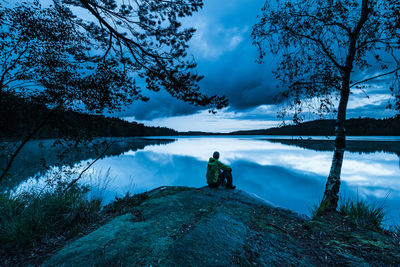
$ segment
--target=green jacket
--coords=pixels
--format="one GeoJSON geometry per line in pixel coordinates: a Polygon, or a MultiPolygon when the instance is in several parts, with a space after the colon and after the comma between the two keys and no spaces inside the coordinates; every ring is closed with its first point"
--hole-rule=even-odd
{"type": "Polygon", "coordinates": [[[206,176],[207,178],[207,184],[217,183],[218,181],[218,176],[220,168],[222,170],[232,171],[231,170],[233,169],[229,166],[225,165],[216,159],[212,157],[211,156],[208,163],[206,176]]]}

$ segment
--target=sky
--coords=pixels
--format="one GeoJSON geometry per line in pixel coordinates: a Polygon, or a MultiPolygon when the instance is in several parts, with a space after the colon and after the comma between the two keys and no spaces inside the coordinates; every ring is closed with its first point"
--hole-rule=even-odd
{"type": "MultiPolygon", "coordinates": [[[[136,102],[121,112],[113,115],[131,121],[137,121],[149,126],[163,126],[183,131],[229,132],[239,130],[264,129],[281,125],[282,121],[276,117],[279,107],[274,104],[273,98],[278,92],[276,87],[278,83],[272,72],[278,64],[278,59],[267,53],[263,64],[256,63],[257,54],[256,47],[252,45],[251,32],[263,5],[265,0],[232,0],[228,1],[216,0],[205,0],[203,9],[183,22],[185,26],[196,28],[196,32],[190,42],[189,54],[193,55],[198,64],[198,72],[206,77],[200,82],[202,92],[210,94],[226,95],[229,100],[229,106],[213,114],[206,109],[181,102],[171,97],[165,92],[149,92],[145,93],[151,98],[148,102],[136,102]]],[[[357,117],[370,117],[381,118],[393,116],[393,112],[385,109],[390,98],[390,92],[384,80],[378,80],[364,91],[354,90],[351,95],[348,110],[348,118],[357,117]]],[[[331,115],[325,118],[331,119],[335,117],[331,115]]],[[[359,77],[364,73],[357,73],[359,77]]]]}

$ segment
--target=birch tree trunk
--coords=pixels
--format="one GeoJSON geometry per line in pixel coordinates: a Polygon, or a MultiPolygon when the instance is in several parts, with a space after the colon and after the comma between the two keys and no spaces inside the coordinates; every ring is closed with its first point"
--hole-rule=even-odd
{"type": "Polygon", "coordinates": [[[338,113],[336,122],[335,127],[335,143],[334,152],[332,160],[331,167],[323,198],[319,208],[318,213],[336,211],[339,196],[340,180],[341,171],[346,145],[346,136],[344,124],[346,120],[346,112],[349,96],[350,88],[349,90],[350,76],[350,72],[345,75],[342,85],[342,90],[338,109],[338,113]]]}
{"type": "Polygon", "coordinates": [[[338,109],[338,113],[335,128],[335,147],[331,167],[322,201],[318,210],[318,214],[329,212],[336,211],[339,197],[340,179],[341,171],[346,144],[346,137],[344,124],[346,120],[346,113],[350,90],[350,80],[357,49],[357,43],[360,33],[368,18],[371,11],[369,8],[370,0],[362,0],[361,15],[356,26],[349,35],[349,42],[348,53],[346,57],[345,65],[342,71],[343,76],[338,109]]]}

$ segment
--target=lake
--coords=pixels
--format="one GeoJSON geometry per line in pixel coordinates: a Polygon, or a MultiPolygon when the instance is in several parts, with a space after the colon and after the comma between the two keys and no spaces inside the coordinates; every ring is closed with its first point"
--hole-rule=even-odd
{"type": "MultiPolygon", "coordinates": [[[[179,186],[200,187],[206,185],[205,174],[208,160],[214,151],[220,151],[220,160],[233,168],[233,179],[237,188],[256,195],[274,205],[293,210],[297,212],[309,215],[313,206],[319,203],[322,197],[332,158],[333,143],[332,138],[322,137],[244,136],[197,136],[195,137],[171,137],[127,138],[119,139],[108,152],[87,171],[88,177],[83,182],[102,185],[101,193],[107,202],[112,200],[115,196],[122,196],[128,191],[134,193],[147,191],[160,186],[174,185],[179,186]],[[102,181],[106,175],[108,181],[102,181]],[[97,178],[93,183],[93,175],[97,178]]],[[[400,223],[400,137],[349,137],[342,170],[342,183],[340,191],[341,198],[362,198],[371,203],[385,206],[388,216],[385,224],[390,225],[400,223]]],[[[45,141],[32,141],[21,156],[14,168],[14,172],[20,171],[18,183],[10,183],[9,187],[25,190],[35,184],[40,184],[45,176],[57,168],[52,167],[57,161],[45,141]],[[48,157],[46,171],[37,169],[40,159],[48,157]]],[[[97,156],[101,150],[101,145],[95,149],[81,148],[80,152],[71,152],[68,159],[58,165],[69,165],[76,169],[81,170],[97,156]]]]}

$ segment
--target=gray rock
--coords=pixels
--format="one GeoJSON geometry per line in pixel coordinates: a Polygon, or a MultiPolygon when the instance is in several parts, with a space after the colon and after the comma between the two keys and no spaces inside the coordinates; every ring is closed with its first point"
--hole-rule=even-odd
{"type": "Polygon", "coordinates": [[[205,187],[197,189],[182,187],[161,187],[148,193],[150,197],[136,209],[142,216],[140,222],[134,215],[129,213],[118,217],[89,234],[70,243],[52,256],[43,266],[233,266],[306,266],[334,264],[338,256],[342,259],[340,263],[345,265],[366,264],[364,260],[350,253],[356,251],[343,246],[338,249],[335,242],[329,242],[329,234],[322,235],[320,228],[321,223],[307,224],[305,217],[290,211],[274,207],[259,198],[239,190],[213,189],[205,187]],[[324,238],[318,240],[314,238],[319,235],[324,238]]]}

